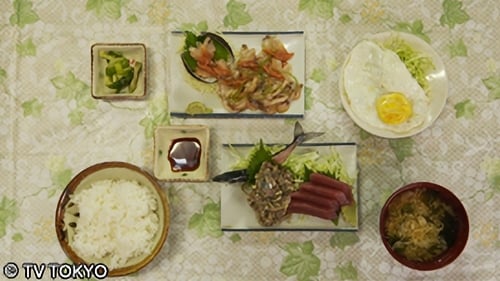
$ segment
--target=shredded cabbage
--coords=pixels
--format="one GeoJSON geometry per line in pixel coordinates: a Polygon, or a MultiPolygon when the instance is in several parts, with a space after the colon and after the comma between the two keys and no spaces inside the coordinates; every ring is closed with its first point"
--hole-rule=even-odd
{"type": "Polygon", "coordinates": [[[316,150],[304,153],[292,153],[289,157],[283,164],[286,167],[290,169],[299,180],[304,181],[308,179],[310,173],[315,172],[325,174],[338,180],[352,185],[354,181],[348,174],[343,162],[338,153],[334,147],[330,147],[329,153],[325,154],[321,154],[316,150]]]}
{"type": "MultiPolygon", "coordinates": [[[[334,147],[330,147],[329,153],[321,154],[315,150],[300,152],[294,151],[283,164],[283,166],[289,169],[294,175],[297,181],[304,181],[308,180],[309,174],[313,172],[321,173],[332,177],[338,180],[353,185],[354,179],[349,176],[342,160],[334,147]]],[[[231,167],[236,170],[248,168],[250,166],[262,163],[251,163],[254,161],[263,161],[262,157],[255,156],[263,153],[264,150],[269,156],[279,151],[285,147],[284,145],[267,145],[261,143],[254,145],[248,153],[244,155],[238,151],[233,147],[231,147],[231,153],[239,160],[231,167]]]]}
{"type": "Polygon", "coordinates": [[[426,93],[428,93],[429,89],[429,82],[426,77],[429,72],[435,69],[435,67],[430,57],[415,50],[406,42],[400,38],[394,37],[383,43],[383,47],[384,47],[396,53],[404,64],[411,74],[426,93]]]}

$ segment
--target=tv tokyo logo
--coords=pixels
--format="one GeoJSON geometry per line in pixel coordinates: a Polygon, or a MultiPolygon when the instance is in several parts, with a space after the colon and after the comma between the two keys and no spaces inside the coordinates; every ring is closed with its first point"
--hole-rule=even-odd
{"type": "MultiPolygon", "coordinates": [[[[28,280],[33,278],[41,280],[47,272],[52,279],[60,278],[65,280],[68,279],[91,279],[89,278],[103,279],[107,277],[109,273],[109,268],[105,265],[100,263],[94,264],[84,264],[52,263],[44,263],[36,264],[38,263],[25,262],[21,266],[24,275],[23,277],[28,280]]],[[[10,262],[3,266],[3,272],[4,276],[10,279],[17,278],[21,270],[17,264],[13,262],[10,262]]]]}

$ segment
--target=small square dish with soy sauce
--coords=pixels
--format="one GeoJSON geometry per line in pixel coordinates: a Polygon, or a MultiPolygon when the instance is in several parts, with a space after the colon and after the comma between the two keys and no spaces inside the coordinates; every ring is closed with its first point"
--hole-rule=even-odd
{"type": "Polygon", "coordinates": [[[144,44],[140,43],[96,43],[91,46],[91,74],[92,86],[91,90],[92,96],[97,99],[120,100],[129,99],[144,99],[146,95],[146,48],[144,44]]]}
{"type": "Polygon", "coordinates": [[[200,125],[173,125],[169,126],[158,127],[155,131],[154,138],[154,175],[158,180],[173,181],[202,182],[209,179],[208,162],[209,132],[208,126],[200,125]]]}

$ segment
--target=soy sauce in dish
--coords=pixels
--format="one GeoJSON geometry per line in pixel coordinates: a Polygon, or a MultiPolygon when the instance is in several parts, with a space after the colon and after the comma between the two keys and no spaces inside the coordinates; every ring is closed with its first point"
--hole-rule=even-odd
{"type": "Polygon", "coordinates": [[[199,140],[195,138],[180,138],[173,140],[168,152],[168,159],[170,163],[171,169],[174,172],[194,171],[198,168],[200,164],[201,150],[201,144],[199,140]]]}

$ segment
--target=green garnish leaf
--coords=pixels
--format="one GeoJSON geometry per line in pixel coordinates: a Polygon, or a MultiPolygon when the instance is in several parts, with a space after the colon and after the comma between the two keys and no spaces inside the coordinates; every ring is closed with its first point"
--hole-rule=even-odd
{"type": "MultiPolygon", "coordinates": [[[[181,56],[184,62],[192,72],[197,68],[197,62],[190,54],[189,48],[196,48],[198,44],[202,44],[205,40],[208,35],[205,33],[198,35],[190,31],[184,31],[185,36],[183,52],[181,56]]],[[[213,58],[214,61],[221,60],[228,61],[232,56],[231,51],[229,45],[225,46],[223,42],[219,42],[223,38],[213,39],[219,37],[214,34],[211,35],[212,41],[215,47],[215,50],[213,58]]]]}
{"type": "Polygon", "coordinates": [[[266,161],[270,161],[272,158],[272,153],[268,148],[267,150],[261,138],[258,147],[256,151],[255,149],[251,155],[250,154],[247,170],[247,175],[248,177],[247,182],[253,184],[255,183],[255,176],[259,171],[262,164],[266,161]]]}
{"type": "Polygon", "coordinates": [[[198,41],[198,37],[192,32],[190,31],[186,31],[184,32],[185,34],[184,49],[185,51],[189,51],[189,48],[192,47],[196,47],[196,42],[198,41]]]}

